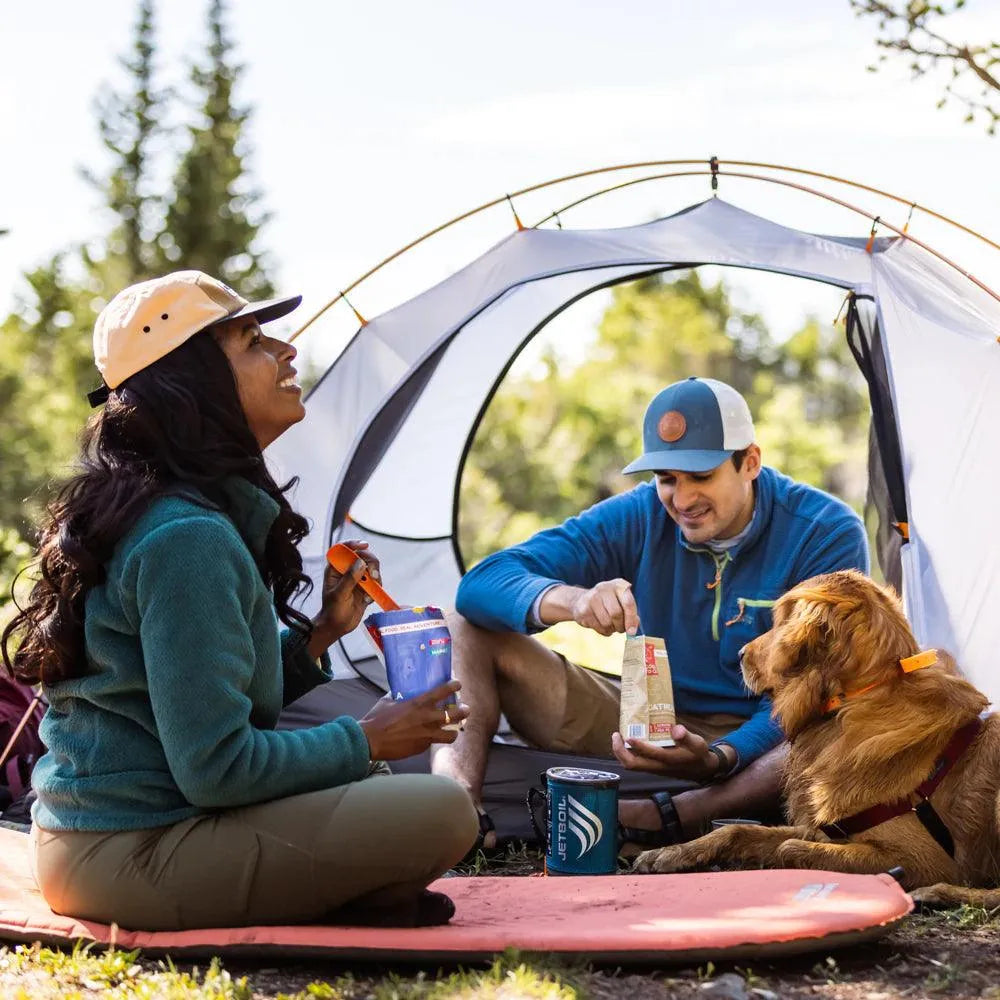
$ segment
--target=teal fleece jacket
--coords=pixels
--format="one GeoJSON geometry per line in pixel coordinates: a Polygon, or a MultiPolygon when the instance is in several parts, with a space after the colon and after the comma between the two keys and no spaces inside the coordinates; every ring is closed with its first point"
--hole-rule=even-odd
{"type": "Polygon", "coordinates": [[[327,657],[320,665],[308,655],[302,632],[280,631],[271,593],[262,580],[252,553],[260,553],[279,508],[272,498],[245,480],[235,478],[226,483],[227,513],[195,495],[159,497],[119,543],[106,569],[106,580],[87,594],[85,608],[86,675],[46,686],[48,709],[40,731],[48,751],[37,763],[32,778],[38,797],[32,819],[47,830],[119,831],[171,824],[200,813],[243,806],[362,779],[369,766],[369,744],[357,720],[345,716],[307,730],[275,731],[280,708],[330,677],[327,657]]]}

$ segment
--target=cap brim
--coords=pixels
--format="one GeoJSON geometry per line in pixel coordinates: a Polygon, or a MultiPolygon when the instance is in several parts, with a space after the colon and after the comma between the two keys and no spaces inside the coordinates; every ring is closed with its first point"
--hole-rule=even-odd
{"type": "Polygon", "coordinates": [[[645,453],[622,470],[624,474],[652,471],[708,472],[718,467],[733,454],[734,450],[680,450],[645,453]]]}
{"type": "Polygon", "coordinates": [[[286,297],[267,300],[260,302],[251,302],[220,322],[226,322],[233,319],[245,316],[253,316],[261,324],[283,317],[295,309],[302,301],[302,295],[295,295],[286,297]]]}

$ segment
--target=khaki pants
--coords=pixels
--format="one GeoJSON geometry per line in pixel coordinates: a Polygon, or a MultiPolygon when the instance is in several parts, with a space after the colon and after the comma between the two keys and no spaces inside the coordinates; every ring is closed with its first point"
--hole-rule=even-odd
{"type": "MultiPolygon", "coordinates": [[[[567,688],[566,710],[560,730],[551,746],[544,749],[577,753],[590,756],[611,757],[611,734],[619,729],[620,684],[614,679],[565,660],[567,688]]],[[[744,723],[747,718],[727,713],[711,713],[705,714],[679,713],[676,721],[683,724],[692,732],[709,742],[720,739],[744,723]]]]}
{"type": "Polygon", "coordinates": [[[73,832],[33,831],[36,875],[44,898],[56,913],[142,930],[173,930],[244,925],[319,922],[337,908],[352,901],[390,903],[427,885],[464,856],[479,832],[477,814],[467,793],[450,779],[429,775],[377,776],[346,785],[218,813],[197,816],[170,826],[126,832],[73,832]]]}

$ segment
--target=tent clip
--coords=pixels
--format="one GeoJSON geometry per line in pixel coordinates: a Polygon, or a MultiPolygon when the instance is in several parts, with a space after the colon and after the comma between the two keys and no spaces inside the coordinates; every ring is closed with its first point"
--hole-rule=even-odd
{"type": "Polygon", "coordinates": [[[914,211],[917,206],[915,202],[910,204],[909,212],[901,232],[904,236],[907,234],[909,225],[914,211]]]}
{"type": "Polygon", "coordinates": [[[367,325],[368,321],[353,305],[348,298],[345,292],[341,290],[340,296],[353,312],[362,327],[367,325]]]}
{"type": "Polygon", "coordinates": [[[835,327],[839,323],[844,312],[844,308],[851,300],[854,296],[854,292],[850,291],[845,296],[831,325],[835,327]]]}
{"type": "Polygon", "coordinates": [[[560,215],[558,211],[553,211],[552,216],[555,222],[558,229],[562,230],[563,228],[560,215]]]}
{"type": "Polygon", "coordinates": [[[519,232],[526,228],[521,221],[517,213],[510,195],[508,192],[505,196],[512,212],[519,232]]]}
{"type": "Polygon", "coordinates": [[[712,156],[709,162],[709,164],[711,171],[711,188],[713,193],[713,197],[717,196],[718,186],[718,164],[719,162],[717,156],[712,156]]]}
{"type": "Polygon", "coordinates": [[[865,251],[870,254],[872,253],[875,237],[877,227],[880,221],[880,216],[875,216],[873,220],[869,238],[865,247],[865,251]]]}

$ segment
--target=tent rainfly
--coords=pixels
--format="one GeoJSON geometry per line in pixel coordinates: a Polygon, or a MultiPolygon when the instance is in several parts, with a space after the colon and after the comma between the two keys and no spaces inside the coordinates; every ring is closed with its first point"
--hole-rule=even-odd
{"type": "MultiPolygon", "coordinates": [[[[884,567],[890,579],[901,579],[906,610],[922,645],[950,650],[973,682],[994,698],[1000,698],[1000,617],[988,603],[1000,589],[1000,535],[990,528],[990,505],[1000,493],[1000,462],[991,448],[1000,420],[1000,301],[905,238],[832,237],[796,231],[714,198],[652,223],[608,230],[521,229],[441,283],[362,326],[309,396],[307,418],[272,445],[267,455],[280,481],[299,474],[293,505],[313,523],[302,547],[307,573],[319,584],[327,546],[344,536],[370,539],[381,556],[387,588],[401,601],[451,606],[464,566],[457,544],[457,502],[463,464],[481,417],[515,356],[557,313],[592,291],[650,274],[707,264],[756,269],[821,281],[850,292],[847,338],[869,385],[876,442],[873,469],[881,523],[898,525],[897,565],[884,567]]],[[[367,637],[359,629],[333,649],[338,676],[368,675],[384,683],[367,637]]],[[[302,710],[313,718],[329,715],[319,702],[302,710]]]]}

